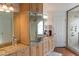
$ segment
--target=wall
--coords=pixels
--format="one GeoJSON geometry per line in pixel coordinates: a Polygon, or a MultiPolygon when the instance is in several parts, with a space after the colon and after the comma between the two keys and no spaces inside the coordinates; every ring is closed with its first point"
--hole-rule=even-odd
{"type": "Polygon", "coordinates": [[[48,25],[52,25],[53,28],[52,29],[54,36],[54,38],[53,38],[55,42],[55,46],[58,47],[62,47],[66,46],[66,12],[56,12],[58,13],[55,12],[54,14],[49,12],[47,13],[48,15],[48,20],[47,21],[48,25]]]}
{"type": "Polygon", "coordinates": [[[65,12],[60,12],[62,13],[57,13],[54,17],[53,22],[54,20],[53,24],[54,22],[54,32],[56,33],[55,35],[55,39],[56,45],[55,43],[56,47],[62,47],[66,46],[66,16],[65,12]]]}

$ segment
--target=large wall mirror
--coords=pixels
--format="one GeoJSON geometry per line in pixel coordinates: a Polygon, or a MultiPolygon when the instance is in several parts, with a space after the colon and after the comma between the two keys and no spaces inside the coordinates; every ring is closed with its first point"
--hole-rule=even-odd
{"type": "Polygon", "coordinates": [[[43,27],[44,29],[43,25],[44,23],[43,18],[43,14],[30,12],[30,20],[29,18],[30,22],[30,38],[31,42],[37,42],[41,41],[41,39],[43,36],[43,27]]]}
{"type": "Polygon", "coordinates": [[[67,28],[68,26],[67,31],[68,29],[67,35],[68,39],[67,40],[67,44],[68,48],[76,52],[78,52],[77,54],[79,54],[79,9],[79,5],[73,8],[68,11],[67,12],[67,17],[68,15],[67,19],[68,17],[67,22],[67,28]]]}
{"type": "Polygon", "coordinates": [[[13,14],[9,12],[4,12],[0,11],[0,47],[2,47],[4,45],[11,44],[12,40],[12,21],[13,15],[12,17],[13,14]]]}

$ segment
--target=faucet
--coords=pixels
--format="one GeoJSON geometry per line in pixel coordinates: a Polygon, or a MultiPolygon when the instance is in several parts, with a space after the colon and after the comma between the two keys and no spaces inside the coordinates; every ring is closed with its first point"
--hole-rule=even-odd
{"type": "Polygon", "coordinates": [[[13,35],[12,38],[12,45],[16,46],[17,42],[15,35],[13,35]]]}

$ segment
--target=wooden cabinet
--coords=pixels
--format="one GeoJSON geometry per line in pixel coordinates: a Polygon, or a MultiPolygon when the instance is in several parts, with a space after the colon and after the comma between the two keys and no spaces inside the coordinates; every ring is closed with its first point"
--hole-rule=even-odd
{"type": "Polygon", "coordinates": [[[37,12],[39,13],[43,13],[43,3],[38,3],[37,8],[37,12]]]}
{"type": "Polygon", "coordinates": [[[53,37],[49,37],[48,40],[49,51],[53,51],[55,45],[54,44],[53,37]]]}
{"type": "Polygon", "coordinates": [[[54,43],[53,38],[52,36],[50,37],[44,37],[43,41],[44,39],[43,44],[43,54],[44,56],[48,55],[52,50],[53,52],[54,46],[54,45],[53,41],[54,43]]]}
{"type": "Polygon", "coordinates": [[[29,11],[29,5],[31,4],[27,3],[21,3],[19,4],[20,8],[20,13],[27,12],[29,11]]]}
{"type": "Polygon", "coordinates": [[[30,11],[33,12],[37,12],[37,3],[30,3],[30,11]]]}
{"type": "Polygon", "coordinates": [[[30,3],[30,11],[39,13],[43,13],[43,3],[30,3]]]}

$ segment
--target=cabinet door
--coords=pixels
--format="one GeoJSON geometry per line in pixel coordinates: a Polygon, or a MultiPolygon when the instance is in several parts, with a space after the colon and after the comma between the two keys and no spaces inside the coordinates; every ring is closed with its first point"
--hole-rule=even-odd
{"type": "Polygon", "coordinates": [[[17,56],[29,56],[29,47],[25,48],[24,48],[17,51],[17,56]]]}
{"type": "Polygon", "coordinates": [[[29,56],[29,48],[25,48],[22,55],[25,56],[29,56]]]}
{"type": "Polygon", "coordinates": [[[43,55],[47,56],[46,55],[48,54],[48,41],[46,39],[43,44],[43,55]]]}
{"type": "Polygon", "coordinates": [[[35,12],[37,12],[37,3],[30,3],[30,11],[35,12]]]}
{"type": "Polygon", "coordinates": [[[21,49],[17,51],[17,56],[23,56],[24,51],[25,50],[21,49]]]}
{"type": "Polygon", "coordinates": [[[30,11],[34,12],[43,13],[43,3],[30,3],[30,11]]]}
{"type": "Polygon", "coordinates": [[[31,52],[30,50],[31,56],[36,56],[36,50],[37,46],[36,45],[32,45],[34,46],[31,46],[31,52]]]}
{"type": "Polygon", "coordinates": [[[37,56],[42,56],[43,54],[43,44],[44,43],[40,42],[37,47],[37,56]]]}
{"type": "Polygon", "coordinates": [[[51,40],[49,38],[48,42],[49,52],[51,49],[51,40]]]}
{"type": "Polygon", "coordinates": [[[49,51],[50,51],[54,49],[54,44],[52,36],[51,38],[50,36],[48,41],[49,51]]]}
{"type": "Polygon", "coordinates": [[[38,3],[37,6],[37,12],[39,13],[43,13],[43,3],[38,3]]]}

